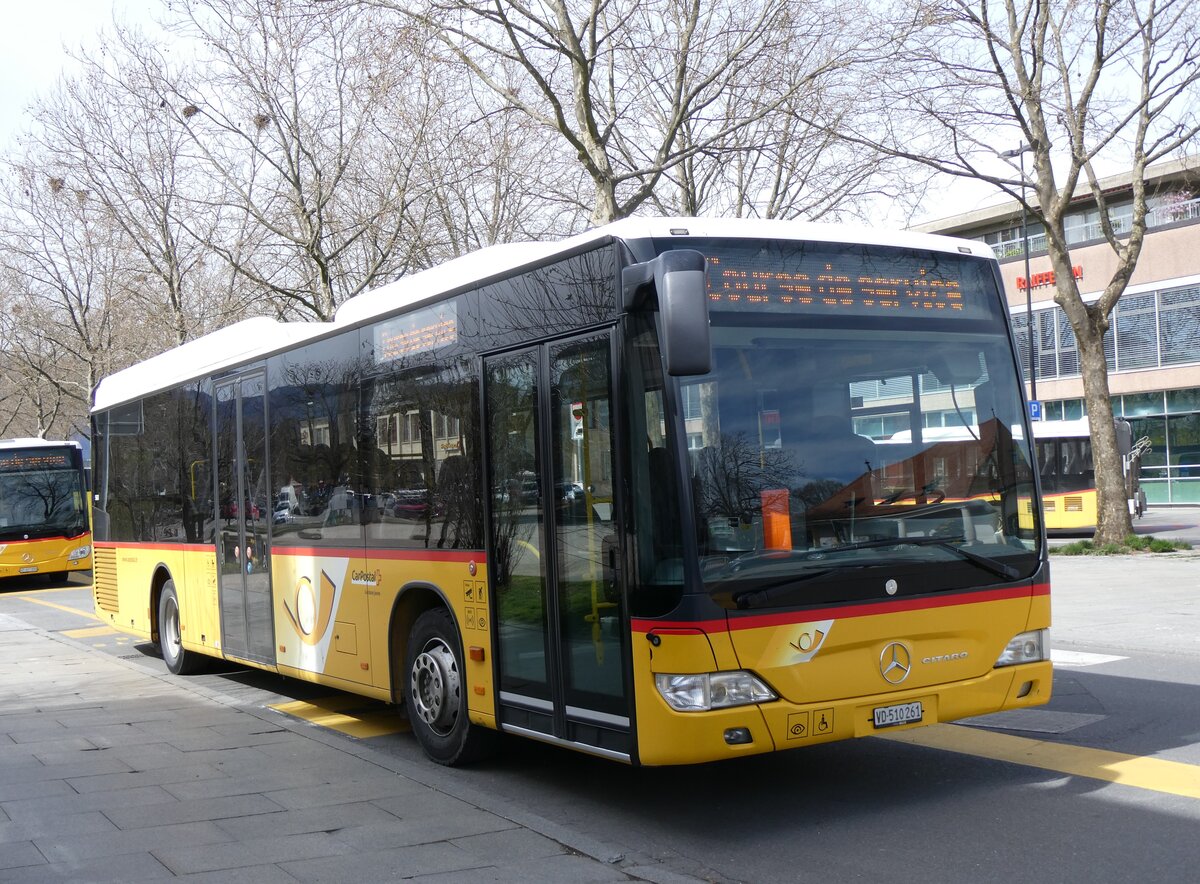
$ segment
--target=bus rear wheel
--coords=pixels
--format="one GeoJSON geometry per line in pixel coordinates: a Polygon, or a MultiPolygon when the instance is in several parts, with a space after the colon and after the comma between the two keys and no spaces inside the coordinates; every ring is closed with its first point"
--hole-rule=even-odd
{"type": "Polygon", "coordinates": [[[184,649],[182,645],[179,604],[173,580],[167,580],[161,591],[158,609],[158,625],[159,645],[162,657],[169,671],[177,675],[186,675],[198,672],[204,668],[206,660],[203,656],[184,649]]]}
{"type": "Polygon", "coordinates": [[[405,701],[413,731],[423,750],[433,761],[448,766],[469,763],[485,756],[494,746],[495,734],[470,722],[467,710],[465,680],[457,632],[447,611],[437,607],[418,616],[410,633],[406,657],[405,701]]]}

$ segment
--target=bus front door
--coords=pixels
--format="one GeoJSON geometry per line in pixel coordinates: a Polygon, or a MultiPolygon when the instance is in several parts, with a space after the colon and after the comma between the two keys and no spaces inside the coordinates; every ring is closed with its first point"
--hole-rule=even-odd
{"type": "Polygon", "coordinates": [[[274,663],[274,637],[269,563],[268,526],[271,510],[266,468],[265,376],[259,371],[217,383],[215,394],[215,426],[218,582],[223,650],[227,656],[263,663],[274,663]]]}
{"type": "Polygon", "coordinates": [[[626,670],[628,623],[621,599],[621,521],[612,420],[613,343],[610,333],[601,333],[498,355],[485,359],[485,409],[487,424],[489,485],[491,489],[489,573],[496,613],[500,721],[504,729],[615,757],[628,758],[632,747],[626,670]]]}

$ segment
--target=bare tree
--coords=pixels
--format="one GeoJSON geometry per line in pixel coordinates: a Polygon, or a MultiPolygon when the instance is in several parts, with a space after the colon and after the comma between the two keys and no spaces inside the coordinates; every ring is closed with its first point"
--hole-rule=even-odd
{"type": "Polygon", "coordinates": [[[276,3],[272,0],[179,0],[174,30],[204,47],[200,72],[177,73],[159,85],[161,101],[187,133],[197,155],[223,184],[223,231],[203,241],[272,303],[279,316],[302,315],[328,320],[341,302],[377,282],[385,281],[423,262],[412,210],[424,183],[415,177],[414,149],[423,136],[419,82],[409,78],[415,48],[409,31],[381,23],[378,15],[321,5],[276,3]],[[406,101],[416,95],[415,109],[406,101]]]}
{"type": "MultiPolygon", "coordinates": [[[[768,112],[728,106],[725,112],[733,117],[742,116],[752,121],[734,131],[722,146],[683,152],[686,157],[663,174],[670,186],[658,188],[651,199],[664,214],[699,215],[819,220],[872,219],[879,204],[886,200],[890,214],[909,218],[919,205],[929,173],[913,163],[892,158],[876,150],[842,140],[837,134],[858,108],[858,102],[836,100],[835,71],[829,71],[823,83],[816,83],[768,112]]],[[[690,121],[680,128],[681,144],[696,144],[690,121]]]]}
{"type": "Polygon", "coordinates": [[[32,152],[9,166],[0,195],[0,266],[5,281],[11,309],[5,311],[6,360],[21,379],[18,394],[25,407],[25,433],[63,435],[86,428],[90,393],[96,381],[117,363],[125,364],[118,344],[123,340],[114,317],[114,307],[128,291],[127,247],[103,208],[86,189],[69,187],[38,154],[32,152]]]}
{"type": "MultiPolygon", "coordinates": [[[[132,281],[124,308],[141,310],[150,328],[162,329],[162,346],[182,343],[201,333],[240,317],[246,305],[233,297],[238,293],[214,278],[205,261],[212,256],[202,241],[210,238],[220,218],[211,208],[210,182],[187,154],[188,140],[185,131],[154,96],[154,85],[166,76],[167,64],[161,50],[137,31],[119,26],[107,35],[104,52],[77,55],[79,74],[65,80],[34,108],[37,125],[25,141],[37,145],[41,157],[70,187],[86,190],[131,251],[126,268],[132,281]]],[[[157,352],[156,335],[146,334],[147,356],[157,352]]]]}
{"type": "Polygon", "coordinates": [[[591,219],[598,224],[629,215],[652,198],[664,175],[694,157],[745,150],[736,135],[808,90],[816,90],[827,75],[871,54],[869,33],[852,27],[853,6],[789,0],[701,3],[696,0],[543,0],[530,4],[449,0],[348,0],[362,5],[391,7],[426,25],[471,74],[527,117],[562,140],[592,183],[591,219]]]}
{"type": "Polygon", "coordinates": [[[1113,422],[1103,342],[1114,309],[1136,266],[1146,230],[1147,200],[1145,173],[1147,166],[1184,148],[1197,135],[1197,82],[1200,78],[1200,18],[1185,0],[916,0],[889,9],[891,18],[874,27],[906,30],[887,73],[871,81],[879,105],[870,130],[860,126],[840,133],[851,141],[925,164],[940,172],[987,181],[1009,194],[1045,225],[1048,251],[1057,286],[1055,300],[1068,317],[1078,345],[1087,410],[1091,420],[1100,511],[1096,542],[1122,542],[1131,530],[1113,422]],[[1070,202],[1083,190],[1098,204],[1103,234],[1116,256],[1116,269],[1097,300],[1085,303],[1073,276],[1064,224],[1070,202]],[[1117,232],[1110,220],[1096,164],[1107,159],[1130,167],[1133,203],[1128,232],[1117,232]],[[997,174],[996,145],[1019,139],[1031,158],[1025,181],[1014,159],[1009,170],[997,174]]]}
{"type": "Polygon", "coordinates": [[[542,130],[530,126],[523,114],[501,104],[491,92],[480,96],[474,82],[461,76],[461,66],[456,63],[444,66],[437,81],[444,104],[424,146],[424,163],[436,185],[431,190],[431,202],[437,214],[430,217],[430,226],[444,235],[443,255],[431,255],[430,263],[494,244],[544,238],[578,230],[586,220],[578,205],[578,195],[587,185],[571,158],[562,156],[558,144],[542,130]]]}

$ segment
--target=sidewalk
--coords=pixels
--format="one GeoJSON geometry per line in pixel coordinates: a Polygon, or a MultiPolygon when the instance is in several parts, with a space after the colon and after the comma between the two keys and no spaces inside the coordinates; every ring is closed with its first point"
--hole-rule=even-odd
{"type": "Polygon", "coordinates": [[[631,857],[490,795],[473,794],[436,764],[418,765],[374,751],[364,744],[292,720],[184,680],[161,675],[0,614],[0,832],[0,882],[185,880],[233,882],[352,881],[542,882],[695,881],[644,857],[631,857]]]}
{"type": "Polygon", "coordinates": [[[1118,653],[1138,652],[1200,656],[1200,549],[1184,552],[1114,556],[1050,557],[1052,625],[1050,635],[1051,647],[1102,649],[1118,653]]]}

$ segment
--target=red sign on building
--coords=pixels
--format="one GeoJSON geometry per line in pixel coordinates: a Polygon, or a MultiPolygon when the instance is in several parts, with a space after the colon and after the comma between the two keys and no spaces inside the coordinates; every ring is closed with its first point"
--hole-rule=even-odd
{"type": "MultiPolygon", "coordinates": [[[[1027,281],[1025,277],[1017,277],[1016,281],[1017,289],[1023,291],[1027,288],[1035,288],[1049,287],[1055,285],[1055,274],[1053,270],[1031,274],[1030,279],[1027,281]]],[[[1072,273],[1075,279],[1082,279],[1083,273],[1081,265],[1076,265],[1072,267],[1072,273]]]]}

